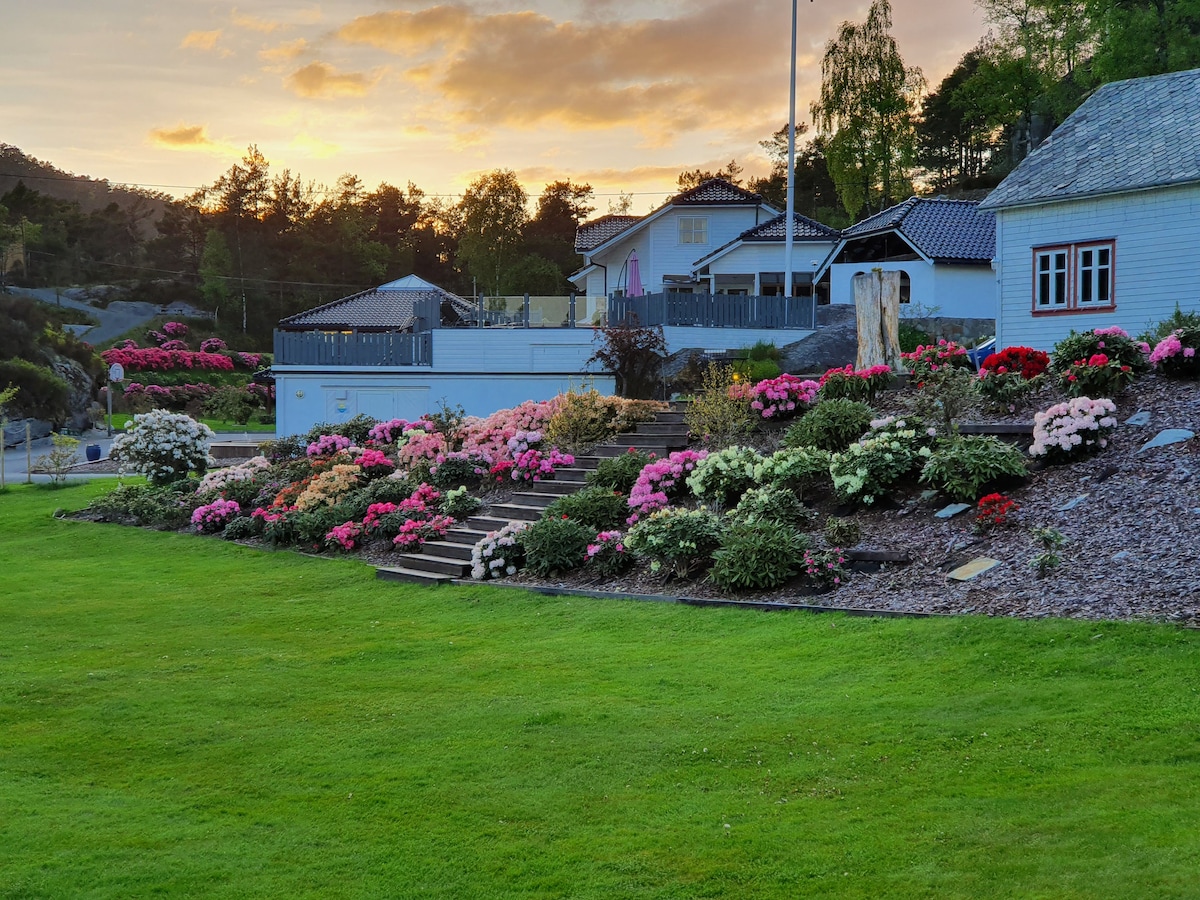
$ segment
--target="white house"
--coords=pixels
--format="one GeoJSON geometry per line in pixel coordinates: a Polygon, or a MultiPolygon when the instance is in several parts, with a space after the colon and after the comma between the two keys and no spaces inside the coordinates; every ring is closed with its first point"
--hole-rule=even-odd
{"type": "Polygon", "coordinates": [[[981,207],[995,212],[997,223],[996,288],[998,294],[997,343],[1003,346],[1023,345],[1048,350],[1070,332],[1117,325],[1134,335],[1170,315],[1177,304],[1186,311],[1200,309],[1194,258],[1200,243],[1200,69],[1105,84],[1073,113],[990,194],[981,207]]]}
{"type": "Polygon", "coordinates": [[[277,429],[280,434],[302,433],[320,422],[343,422],[361,413],[383,420],[399,417],[413,420],[437,411],[440,405],[462,406],[468,415],[484,416],[531,399],[542,401],[586,382],[606,394],[614,391],[614,378],[587,365],[595,348],[592,328],[472,327],[473,304],[413,275],[281,320],[275,334],[273,372],[276,380],[277,429]]]}
{"type": "Polygon", "coordinates": [[[995,286],[991,264],[995,251],[995,218],[993,212],[981,210],[978,201],[937,199],[913,197],[843,230],[838,245],[816,272],[815,279],[822,282],[828,274],[830,299],[833,304],[854,304],[852,277],[876,269],[901,272],[901,302],[909,305],[913,315],[994,319],[996,315],[995,286]]]}
{"type": "MultiPolygon", "coordinates": [[[[711,284],[713,293],[723,294],[771,296],[784,293],[784,250],[786,218],[784,213],[739,234],[736,238],[697,260],[693,270],[698,281],[711,284]]],[[[818,302],[828,302],[828,297],[822,286],[814,286],[814,275],[838,243],[840,232],[795,212],[793,216],[794,226],[792,264],[794,290],[791,296],[807,296],[817,290],[818,302]]]]}
{"type": "Polygon", "coordinates": [[[763,201],[762,197],[718,177],[677,195],[645,217],[608,215],[579,226],[575,250],[584,256],[584,266],[569,278],[588,298],[624,294],[628,287],[628,261],[635,250],[645,293],[716,293],[713,281],[696,277],[695,262],[779,213],[763,201]]]}

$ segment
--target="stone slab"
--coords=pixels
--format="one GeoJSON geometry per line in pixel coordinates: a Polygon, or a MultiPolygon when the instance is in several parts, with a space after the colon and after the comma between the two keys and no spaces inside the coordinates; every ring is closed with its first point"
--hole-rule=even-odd
{"type": "Polygon", "coordinates": [[[1183,442],[1191,439],[1195,437],[1195,432],[1185,429],[1167,429],[1160,432],[1150,441],[1138,450],[1138,454],[1154,448],[1161,447],[1183,442]]]}
{"type": "Polygon", "coordinates": [[[1090,495],[1086,493],[1074,498],[1056,507],[1055,510],[1062,512],[1073,510],[1086,501],[1090,495]]]}
{"type": "Polygon", "coordinates": [[[979,557],[947,573],[947,577],[952,580],[961,581],[968,581],[1000,564],[999,560],[986,557],[979,557]]]}
{"type": "Polygon", "coordinates": [[[1145,426],[1150,424],[1151,418],[1150,413],[1146,411],[1139,411],[1126,420],[1124,424],[1134,426],[1145,426]]]}
{"type": "Polygon", "coordinates": [[[948,519],[967,511],[971,509],[972,505],[968,503],[955,503],[945,507],[934,514],[935,518],[948,519]]]}

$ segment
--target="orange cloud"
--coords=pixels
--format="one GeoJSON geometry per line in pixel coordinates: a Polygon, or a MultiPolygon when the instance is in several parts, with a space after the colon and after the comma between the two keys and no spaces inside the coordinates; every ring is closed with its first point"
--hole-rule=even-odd
{"type": "Polygon", "coordinates": [[[378,78],[370,79],[362,73],[339,73],[334,67],[322,62],[313,62],[295,71],[285,79],[285,85],[297,95],[308,98],[326,98],[352,96],[365,96],[378,78]]]}
{"type": "Polygon", "coordinates": [[[180,49],[193,49],[207,51],[213,50],[222,35],[222,29],[210,31],[193,31],[187,34],[180,43],[180,49]]]}
{"type": "Polygon", "coordinates": [[[240,14],[235,7],[231,13],[230,19],[235,26],[249,30],[265,33],[270,33],[281,27],[280,23],[267,20],[252,15],[240,14]]]}
{"type": "Polygon", "coordinates": [[[172,128],[156,128],[151,130],[148,135],[152,144],[172,150],[189,151],[198,151],[221,154],[237,151],[232,145],[223,142],[215,141],[208,136],[205,125],[180,125],[172,128]]]}
{"type": "Polygon", "coordinates": [[[735,7],[726,0],[711,0],[702,4],[688,4],[682,14],[672,19],[556,21],[538,12],[482,13],[459,4],[446,4],[417,11],[389,11],[356,18],[335,32],[339,41],[381,49],[409,60],[406,76],[411,83],[438,91],[454,121],[469,127],[564,125],[575,130],[627,126],[662,135],[765,116],[785,103],[786,57],[761,50],[779,44],[779,4],[766,0],[741,0],[735,7]]]}
{"type": "Polygon", "coordinates": [[[260,51],[259,56],[266,61],[275,62],[280,62],[293,59],[302,54],[308,46],[308,42],[303,38],[298,38],[293,41],[283,43],[272,48],[266,48],[260,51]]]}

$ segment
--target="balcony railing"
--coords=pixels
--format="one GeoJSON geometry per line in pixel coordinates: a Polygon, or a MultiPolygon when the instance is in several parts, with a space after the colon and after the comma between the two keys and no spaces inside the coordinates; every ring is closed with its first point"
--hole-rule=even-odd
{"type": "Polygon", "coordinates": [[[274,362],[278,365],[353,366],[432,366],[432,335],[428,331],[412,333],[380,333],[372,332],[352,333],[311,331],[293,332],[275,330],[274,336],[274,362]]]}
{"type": "Polygon", "coordinates": [[[816,302],[812,297],[759,296],[711,294],[661,293],[635,297],[615,297],[609,300],[608,322],[613,325],[636,317],[638,324],[649,326],[674,326],[816,330],[816,302]]]}

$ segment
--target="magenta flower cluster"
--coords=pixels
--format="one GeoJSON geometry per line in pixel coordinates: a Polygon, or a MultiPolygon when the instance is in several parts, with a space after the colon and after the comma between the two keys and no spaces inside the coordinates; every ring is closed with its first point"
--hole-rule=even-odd
{"type": "Polygon", "coordinates": [[[560,452],[556,447],[545,452],[536,448],[531,448],[517,454],[514,459],[514,465],[511,476],[514,480],[537,481],[553,477],[555,468],[574,465],[574,455],[560,452]]]}
{"type": "Polygon", "coordinates": [[[644,467],[630,492],[628,503],[633,512],[627,519],[627,524],[634,524],[643,516],[668,506],[672,495],[682,493],[685,489],[685,479],[701,460],[707,457],[707,451],[682,450],[673,452],[663,459],[651,462],[644,467]]]}
{"type": "Polygon", "coordinates": [[[803,380],[793,375],[785,373],[777,377],[761,381],[751,389],[751,408],[759,412],[763,418],[788,418],[796,415],[813,402],[820,388],[820,383],[810,380],[803,380]]]}
{"type": "Polygon", "coordinates": [[[365,448],[357,458],[355,462],[368,477],[380,477],[391,473],[395,468],[395,464],[380,450],[373,448],[365,448]]]}
{"type": "Polygon", "coordinates": [[[216,353],[227,349],[227,343],[219,338],[209,338],[203,341],[200,346],[200,351],[208,353],[216,353]]]}
{"type": "Polygon", "coordinates": [[[213,533],[222,531],[228,522],[240,514],[241,510],[239,504],[233,500],[218,499],[209,504],[201,506],[194,510],[191,519],[191,523],[200,533],[213,533]]]}
{"type": "Polygon", "coordinates": [[[318,440],[309,444],[306,451],[308,458],[330,456],[342,451],[348,450],[351,445],[350,439],[340,435],[321,435],[318,440]]]}
{"type": "Polygon", "coordinates": [[[587,545],[586,556],[589,561],[598,555],[606,552],[625,553],[625,548],[623,542],[623,532],[616,530],[598,532],[594,543],[587,545]]]}

